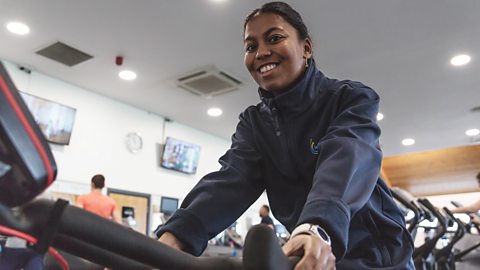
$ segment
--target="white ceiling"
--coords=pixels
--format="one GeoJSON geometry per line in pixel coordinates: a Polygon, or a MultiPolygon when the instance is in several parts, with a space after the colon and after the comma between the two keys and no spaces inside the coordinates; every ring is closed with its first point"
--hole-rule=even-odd
{"type": "MultiPolygon", "coordinates": [[[[71,83],[224,138],[229,138],[234,131],[238,115],[249,105],[259,101],[255,84],[243,66],[243,18],[264,1],[230,0],[220,4],[205,0],[101,0],[0,0],[0,57],[29,67],[34,70],[71,83]],[[216,65],[245,82],[241,90],[210,99],[205,99],[179,89],[172,83],[172,79],[193,69],[212,64],[216,65]],[[37,55],[33,52],[58,40],[93,55],[93,59],[71,68],[37,55]],[[133,82],[120,81],[117,76],[119,69],[114,63],[115,55],[123,55],[125,59],[124,67],[135,70],[139,77],[133,82]],[[23,21],[31,27],[31,34],[21,37],[7,32],[4,25],[11,20],[23,21]],[[205,112],[211,106],[221,107],[225,113],[219,118],[213,120],[205,112]]],[[[381,110],[386,117],[380,122],[383,132],[381,140],[386,155],[469,144],[470,140],[463,132],[471,127],[480,128],[480,113],[471,113],[470,109],[480,104],[480,0],[427,0],[415,1],[393,0],[324,0],[287,1],[302,14],[313,36],[315,57],[319,67],[327,75],[334,78],[359,80],[377,90],[382,99],[381,110]],[[449,64],[450,57],[459,53],[469,53],[473,60],[466,66],[455,68],[449,64]],[[415,137],[416,145],[409,147],[401,146],[401,140],[406,137],[415,137]]]]}

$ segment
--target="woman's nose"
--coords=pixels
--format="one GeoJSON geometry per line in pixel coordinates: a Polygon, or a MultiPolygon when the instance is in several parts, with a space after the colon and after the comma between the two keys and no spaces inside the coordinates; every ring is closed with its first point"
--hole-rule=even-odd
{"type": "Polygon", "coordinates": [[[269,46],[265,45],[258,45],[256,56],[257,59],[260,59],[271,55],[271,51],[269,46]]]}

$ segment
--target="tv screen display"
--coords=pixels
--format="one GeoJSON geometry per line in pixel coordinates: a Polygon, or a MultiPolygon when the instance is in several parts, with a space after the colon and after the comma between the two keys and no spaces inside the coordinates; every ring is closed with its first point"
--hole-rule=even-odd
{"type": "Polygon", "coordinates": [[[161,166],[165,168],[174,170],[190,174],[195,174],[197,169],[198,162],[200,150],[200,146],[179,140],[169,137],[167,138],[163,153],[161,160],[161,166]]]}
{"type": "Polygon", "coordinates": [[[161,203],[160,212],[166,214],[166,215],[170,215],[174,213],[178,208],[178,199],[174,198],[166,197],[162,197],[161,199],[161,203]]]}
{"type": "Polygon", "coordinates": [[[73,128],[76,113],[76,109],[51,101],[32,95],[23,92],[19,92],[34,117],[35,121],[39,126],[47,140],[52,143],[64,145],[69,145],[71,135],[73,128]]]}

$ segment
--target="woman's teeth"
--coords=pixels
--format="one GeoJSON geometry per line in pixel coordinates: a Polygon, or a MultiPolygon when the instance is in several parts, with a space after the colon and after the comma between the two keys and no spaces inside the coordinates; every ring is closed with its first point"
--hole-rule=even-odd
{"type": "Polygon", "coordinates": [[[277,64],[270,64],[268,65],[263,66],[260,68],[260,72],[263,73],[264,73],[273,69],[277,67],[277,64]]]}

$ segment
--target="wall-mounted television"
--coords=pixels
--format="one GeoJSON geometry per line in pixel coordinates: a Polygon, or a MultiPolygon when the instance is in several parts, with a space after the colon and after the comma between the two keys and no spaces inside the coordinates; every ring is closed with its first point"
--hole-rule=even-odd
{"type": "Polygon", "coordinates": [[[26,93],[20,92],[21,95],[47,140],[48,141],[55,144],[65,145],[69,144],[74,124],[76,112],[76,109],[64,105],[26,93]]]}
{"type": "Polygon", "coordinates": [[[162,213],[169,216],[173,214],[178,208],[178,206],[179,200],[175,198],[161,196],[160,212],[162,213]]]}
{"type": "Polygon", "coordinates": [[[190,174],[195,174],[197,169],[198,162],[200,151],[200,146],[195,144],[190,143],[169,137],[167,137],[163,153],[161,160],[161,167],[174,170],[185,173],[190,174]]]}

